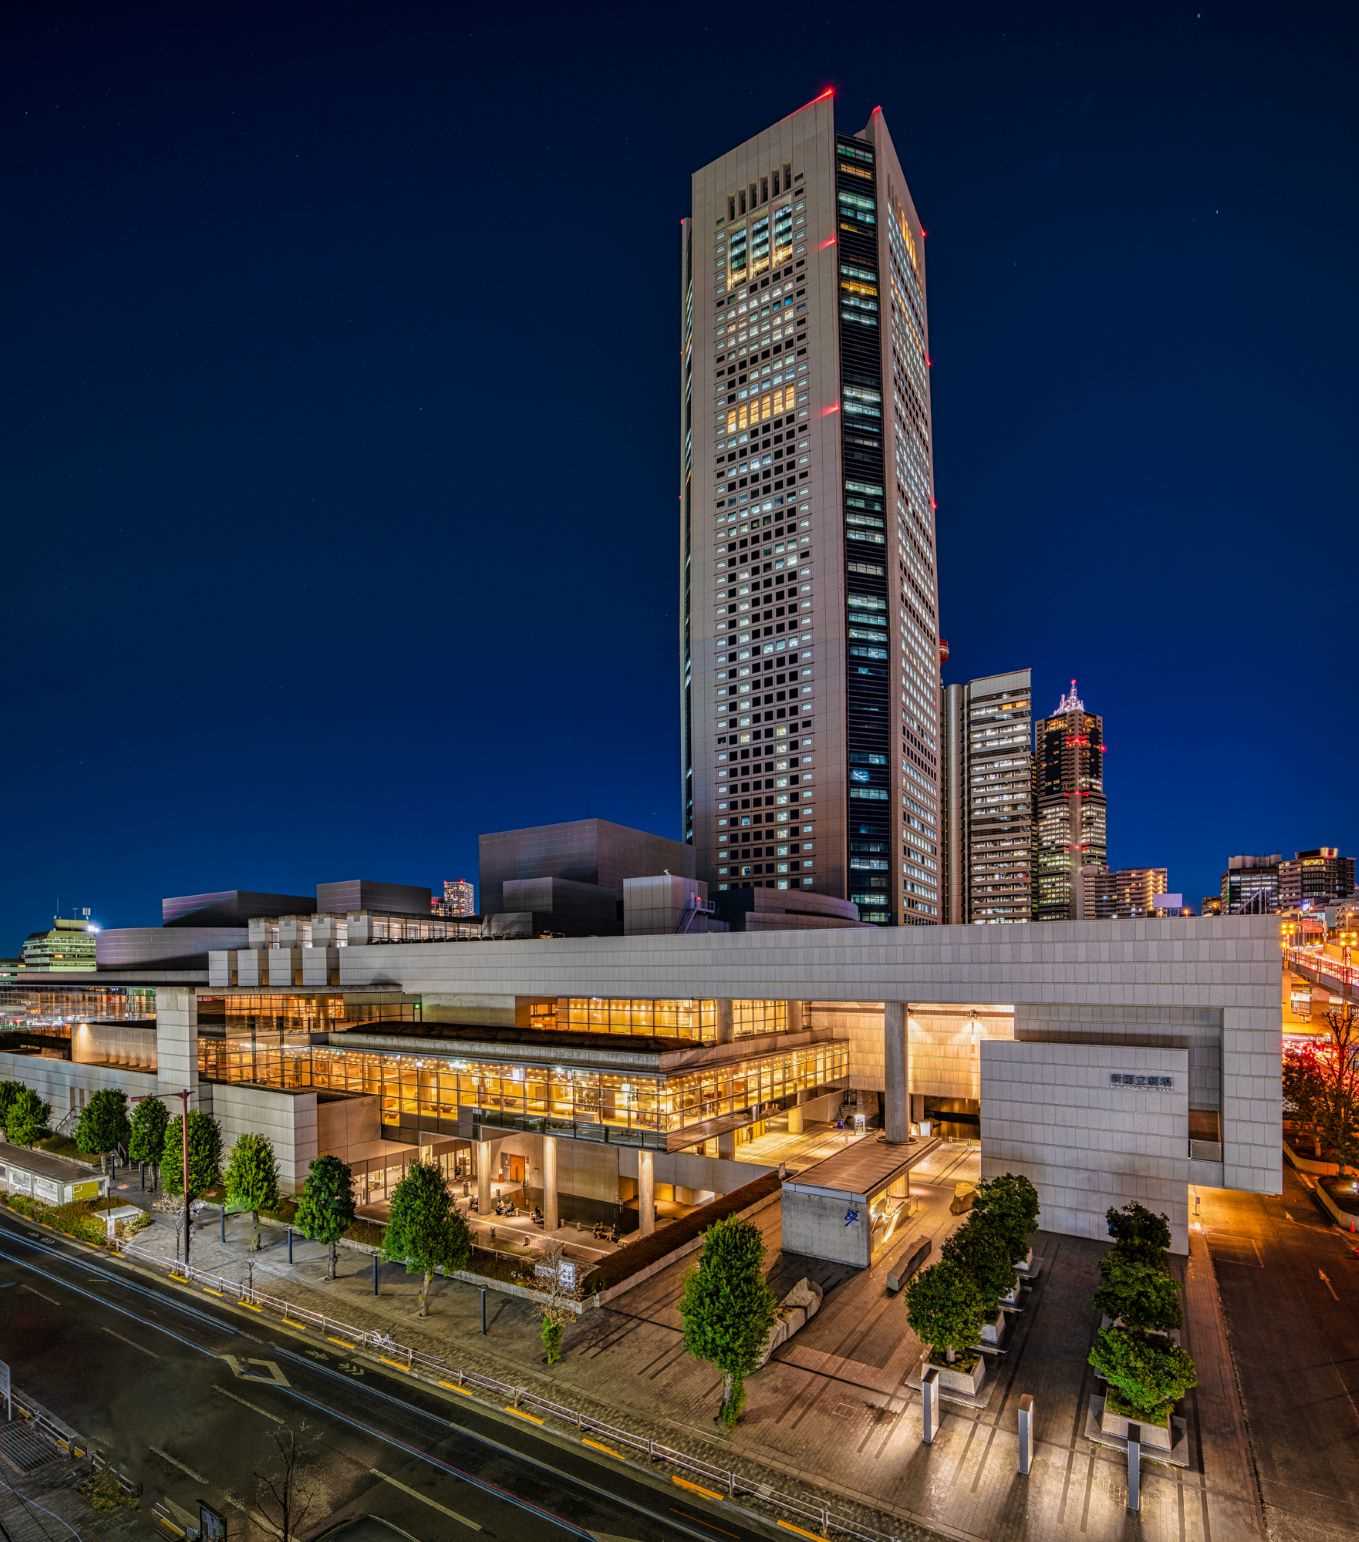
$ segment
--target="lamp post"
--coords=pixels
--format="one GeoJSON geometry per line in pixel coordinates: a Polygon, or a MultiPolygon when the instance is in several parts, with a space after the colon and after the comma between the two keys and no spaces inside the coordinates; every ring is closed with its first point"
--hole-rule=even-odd
{"type": "MultiPolygon", "coordinates": [[[[189,1262],[190,1244],[189,1140],[188,1125],[190,1090],[184,1089],[176,1093],[168,1093],[163,1096],[176,1096],[182,1100],[182,1117],[181,1121],[184,1249],[183,1262],[187,1266],[189,1262]]],[[[136,1103],[160,1094],[148,1094],[134,1097],[129,1101],[136,1103]]]]}

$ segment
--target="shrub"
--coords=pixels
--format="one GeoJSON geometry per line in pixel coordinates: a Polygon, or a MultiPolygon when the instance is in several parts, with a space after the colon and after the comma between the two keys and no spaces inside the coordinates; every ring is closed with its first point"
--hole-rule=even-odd
{"type": "Polygon", "coordinates": [[[1121,1412],[1150,1423],[1165,1424],[1174,1405],[1198,1383],[1193,1359],[1182,1348],[1164,1344],[1126,1328],[1110,1327],[1100,1331],[1088,1357],[1089,1365],[1108,1382],[1121,1412]]]}
{"type": "Polygon", "coordinates": [[[958,1352],[968,1350],[977,1343],[986,1313],[986,1305],[972,1275],[951,1257],[946,1257],[917,1275],[905,1292],[905,1302],[908,1321],[919,1339],[931,1348],[935,1357],[942,1351],[946,1364],[954,1364],[958,1352]]]}
{"type": "Polygon", "coordinates": [[[941,1251],[942,1257],[955,1263],[973,1280],[981,1297],[988,1317],[994,1314],[1002,1297],[1013,1287],[1015,1278],[1013,1258],[1010,1243],[1003,1229],[986,1212],[976,1212],[946,1242],[941,1251]]]}
{"type": "Polygon", "coordinates": [[[1131,1202],[1120,1209],[1110,1208],[1106,1213],[1108,1232],[1118,1246],[1128,1254],[1158,1255],[1168,1250],[1170,1245],[1170,1233],[1167,1218],[1162,1214],[1156,1214],[1136,1202],[1131,1202]]]}
{"type": "Polygon", "coordinates": [[[1101,1284],[1094,1294],[1094,1303],[1100,1311],[1134,1329],[1164,1331],[1179,1327],[1182,1320],[1178,1286],[1174,1278],[1161,1266],[1114,1247],[1100,1260],[1101,1284]]]}

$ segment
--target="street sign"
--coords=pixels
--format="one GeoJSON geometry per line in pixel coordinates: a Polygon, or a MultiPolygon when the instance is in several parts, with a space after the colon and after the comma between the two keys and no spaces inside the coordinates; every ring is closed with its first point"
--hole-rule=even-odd
{"type": "Polygon", "coordinates": [[[0,1361],[0,1394],[4,1397],[7,1421],[12,1420],[11,1381],[11,1375],[9,1366],[6,1362],[0,1361]]]}
{"type": "Polygon", "coordinates": [[[200,1499],[199,1506],[199,1534],[200,1542],[227,1542],[227,1526],[225,1517],[200,1499]]]}

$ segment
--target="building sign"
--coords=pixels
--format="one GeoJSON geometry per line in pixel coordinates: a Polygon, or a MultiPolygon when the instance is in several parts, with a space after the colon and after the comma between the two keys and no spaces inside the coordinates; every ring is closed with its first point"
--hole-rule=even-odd
{"type": "Polygon", "coordinates": [[[1171,1076],[1120,1073],[1110,1073],[1109,1080],[1111,1086],[1144,1090],[1168,1091],[1173,1089],[1174,1083],[1171,1076]]]}

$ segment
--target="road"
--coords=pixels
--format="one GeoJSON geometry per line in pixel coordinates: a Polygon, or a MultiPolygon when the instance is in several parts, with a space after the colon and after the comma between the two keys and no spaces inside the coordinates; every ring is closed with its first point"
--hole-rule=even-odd
{"type": "Polygon", "coordinates": [[[1327,1222],[1293,1169],[1285,1164],[1281,1197],[1220,1190],[1201,1190],[1202,1222],[1213,1259],[1249,1424],[1249,1432],[1272,1535],[1280,1542],[1359,1536],[1359,1259],[1350,1253],[1348,1238],[1327,1222]]]}
{"type": "Polygon", "coordinates": [[[262,1321],[256,1324],[141,1277],[5,1215],[0,1217],[0,1357],[10,1362],[15,1383],[83,1434],[143,1485],[147,1499],[167,1498],[181,1517],[196,1517],[200,1498],[226,1515],[233,1537],[247,1533],[246,1518],[257,1519],[259,1473],[277,1465],[276,1434],[297,1428],[311,1453],[306,1482],[315,1495],[310,1514],[295,1530],[308,1537],[368,1515],[398,1529],[367,1527],[363,1538],[561,1538],[598,1536],[719,1541],[768,1535],[723,1511],[719,1521],[701,1505],[642,1481],[624,1469],[488,1415],[471,1404],[452,1404],[399,1374],[391,1378],[336,1346],[314,1347],[262,1321]]]}

